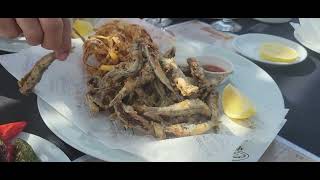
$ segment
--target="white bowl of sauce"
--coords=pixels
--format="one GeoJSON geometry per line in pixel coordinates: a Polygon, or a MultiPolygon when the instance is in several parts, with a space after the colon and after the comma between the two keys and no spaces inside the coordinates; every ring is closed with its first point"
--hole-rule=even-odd
{"type": "Polygon", "coordinates": [[[233,64],[227,60],[220,57],[212,56],[199,56],[195,57],[203,68],[207,77],[211,79],[215,79],[222,82],[218,83],[221,84],[222,84],[226,82],[230,74],[231,75],[233,72],[233,64]]]}

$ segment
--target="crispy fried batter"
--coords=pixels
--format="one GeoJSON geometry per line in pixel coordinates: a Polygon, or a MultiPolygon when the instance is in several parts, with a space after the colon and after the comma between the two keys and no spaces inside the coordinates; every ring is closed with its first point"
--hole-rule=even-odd
{"type": "Polygon", "coordinates": [[[93,96],[91,96],[88,94],[85,95],[86,104],[88,105],[89,109],[91,112],[96,113],[100,111],[100,110],[99,106],[95,103],[92,97],[93,96]]]}
{"type": "Polygon", "coordinates": [[[177,124],[165,127],[164,129],[164,133],[173,135],[177,137],[191,136],[203,134],[209,131],[214,127],[218,125],[217,124],[215,121],[210,121],[212,120],[198,124],[193,124],[185,123],[177,124]]]}
{"type": "Polygon", "coordinates": [[[126,96],[136,88],[140,87],[147,83],[151,82],[155,77],[151,67],[149,64],[150,63],[146,63],[140,72],[137,76],[133,78],[129,77],[125,83],[124,86],[110,103],[109,106],[109,107],[113,106],[117,103],[118,103],[126,96]]]}
{"type": "Polygon", "coordinates": [[[196,79],[197,80],[200,87],[201,89],[201,85],[205,86],[208,82],[208,80],[205,75],[204,70],[199,64],[195,58],[188,58],[187,61],[188,64],[191,72],[192,77],[196,79]]]}
{"type": "MultiPolygon", "coordinates": [[[[27,95],[31,93],[36,85],[39,83],[43,75],[48,68],[56,59],[55,52],[50,52],[52,53],[47,54],[44,56],[39,60],[36,63],[30,71],[19,81],[18,82],[19,90],[22,94],[27,95]]],[[[70,51],[73,51],[74,47],[72,47],[70,51]]]]}
{"type": "Polygon", "coordinates": [[[128,105],[122,104],[122,107],[125,112],[133,119],[140,123],[141,126],[145,132],[145,133],[149,134],[153,134],[153,128],[150,122],[148,121],[143,117],[139,115],[138,114],[134,109],[133,107],[128,105]]]}
{"type": "Polygon", "coordinates": [[[53,52],[51,53],[50,53],[41,58],[34,66],[31,71],[24,76],[18,83],[20,89],[19,89],[22,94],[27,95],[32,92],[34,88],[40,81],[44,73],[56,58],[54,52],[53,52]]]}
{"type": "Polygon", "coordinates": [[[211,111],[211,121],[216,122],[218,122],[219,114],[219,103],[218,105],[219,101],[219,96],[218,92],[217,92],[214,90],[212,90],[207,98],[207,100],[206,101],[211,111]]]}
{"type": "Polygon", "coordinates": [[[191,76],[191,71],[189,67],[190,66],[179,65],[178,66],[181,70],[187,77],[191,77],[192,75],[191,76]]]}
{"type": "Polygon", "coordinates": [[[161,58],[160,60],[163,66],[163,67],[166,71],[167,72],[171,74],[171,78],[173,83],[174,83],[175,87],[177,87],[182,95],[185,96],[189,96],[193,94],[198,92],[199,88],[198,87],[191,84],[183,73],[178,67],[176,63],[174,58],[161,58]]]}
{"type": "Polygon", "coordinates": [[[135,100],[138,102],[142,102],[142,104],[144,104],[148,106],[155,106],[157,103],[157,98],[155,93],[153,93],[150,95],[147,94],[143,88],[136,88],[135,91],[136,95],[137,93],[138,98],[135,100]]]}
{"type": "Polygon", "coordinates": [[[159,62],[160,55],[157,51],[155,57],[152,57],[149,52],[148,47],[145,46],[143,49],[143,50],[145,54],[147,59],[154,71],[154,72],[158,78],[170,91],[174,92],[173,88],[170,83],[170,80],[168,79],[159,62]]]}
{"type": "Polygon", "coordinates": [[[164,59],[165,58],[171,58],[175,57],[176,52],[176,48],[174,47],[173,47],[169,49],[163,54],[164,59]]]}
{"type": "Polygon", "coordinates": [[[217,119],[218,113],[214,82],[209,81],[205,76],[202,68],[195,59],[191,58],[187,60],[189,67],[183,66],[178,66],[175,61],[175,57],[176,49],[173,47],[163,54],[161,54],[158,48],[145,30],[137,25],[129,25],[119,21],[115,21],[99,28],[94,36],[89,37],[84,46],[84,59],[85,63],[90,55],[94,55],[105,73],[98,73],[99,69],[88,68],[88,73],[99,75],[99,78],[93,77],[88,84],[88,96],[92,103],[93,108],[97,107],[101,111],[106,102],[110,102],[108,107],[113,107],[117,118],[125,127],[139,129],[147,134],[151,134],[160,139],[164,139],[172,135],[177,137],[201,134],[206,132],[214,127],[217,119]],[[106,100],[97,100],[105,98],[110,98],[106,100]],[[103,95],[102,91],[108,92],[103,95]],[[202,100],[206,100],[205,104],[202,100]]]}
{"type": "Polygon", "coordinates": [[[198,99],[192,99],[188,100],[185,100],[181,102],[165,107],[149,107],[145,106],[144,109],[144,115],[151,115],[156,114],[154,115],[173,116],[186,116],[196,114],[201,114],[207,117],[209,117],[211,116],[211,112],[208,106],[202,101],[198,99]]]}
{"type": "Polygon", "coordinates": [[[174,103],[174,100],[169,97],[171,96],[168,96],[165,90],[163,85],[159,80],[155,80],[152,84],[153,87],[159,96],[159,99],[158,106],[161,107],[170,105],[174,103]]]}

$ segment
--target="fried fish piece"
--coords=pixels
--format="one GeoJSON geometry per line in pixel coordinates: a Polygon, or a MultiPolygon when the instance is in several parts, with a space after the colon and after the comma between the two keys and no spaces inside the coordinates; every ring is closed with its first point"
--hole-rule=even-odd
{"type": "Polygon", "coordinates": [[[219,95],[217,91],[213,90],[212,90],[208,97],[206,101],[211,111],[211,121],[216,122],[218,122],[219,114],[220,110],[219,109],[219,95]]]}
{"type": "Polygon", "coordinates": [[[172,104],[175,102],[169,97],[171,96],[168,96],[164,88],[164,85],[158,80],[154,80],[156,81],[153,81],[152,85],[155,90],[159,96],[160,97],[159,99],[158,106],[163,107],[163,106],[167,106],[172,104]]]}
{"type": "Polygon", "coordinates": [[[196,114],[200,114],[209,117],[211,116],[211,112],[208,106],[204,102],[199,99],[188,99],[183,101],[169,106],[163,107],[149,107],[145,106],[143,107],[144,111],[144,115],[148,116],[153,115],[173,116],[186,116],[196,114]]]}
{"type": "Polygon", "coordinates": [[[135,110],[130,106],[124,105],[123,103],[119,103],[114,106],[114,108],[116,113],[119,121],[121,122],[126,129],[128,128],[132,128],[140,131],[146,134],[154,135],[154,131],[153,128],[150,123],[143,118],[144,117],[139,116],[135,110]]]}
{"type": "Polygon", "coordinates": [[[152,125],[154,129],[154,132],[155,136],[159,138],[160,139],[165,139],[166,137],[166,135],[164,131],[164,127],[160,124],[155,122],[151,122],[152,125]]]}
{"type": "Polygon", "coordinates": [[[207,79],[204,72],[204,69],[203,69],[195,58],[188,58],[187,61],[192,76],[195,81],[195,82],[199,87],[199,93],[194,96],[194,98],[198,98],[205,99],[212,89],[216,88],[215,87],[212,83],[212,82],[207,79]]]}
{"type": "Polygon", "coordinates": [[[182,137],[189,136],[200,135],[205,133],[209,131],[213,128],[217,126],[217,122],[211,120],[209,121],[197,124],[184,123],[167,126],[164,129],[164,133],[168,135],[173,135],[177,137],[182,137]]]}
{"type": "Polygon", "coordinates": [[[95,103],[94,99],[90,94],[86,94],[85,97],[85,101],[89,108],[90,112],[95,113],[99,112],[101,108],[95,103]]]}
{"type": "Polygon", "coordinates": [[[174,47],[173,47],[169,49],[163,54],[164,59],[165,58],[171,58],[175,57],[176,52],[176,48],[174,47]]]}
{"type": "Polygon", "coordinates": [[[199,86],[202,85],[206,85],[208,82],[209,84],[208,80],[205,75],[204,70],[199,64],[197,60],[194,58],[188,58],[187,61],[188,64],[191,72],[192,77],[196,79],[198,82],[199,86]]]}
{"type": "Polygon", "coordinates": [[[116,115],[117,115],[117,119],[116,120],[120,121],[124,127],[125,129],[130,128],[132,128],[134,126],[128,116],[123,109],[122,105],[120,103],[116,104],[114,107],[113,105],[116,115]]]}
{"type": "Polygon", "coordinates": [[[170,91],[174,92],[173,88],[170,83],[170,80],[168,79],[159,62],[160,57],[158,52],[156,52],[155,57],[152,57],[149,52],[149,50],[147,46],[144,46],[143,49],[144,55],[145,53],[146,58],[150,64],[154,71],[154,72],[158,78],[170,91]]]}
{"type": "MultiPolygon", "coordinates": [[[[55,52],[50,52],[52,53],[49,53],[44,56],[39,60],[37,62],[29,72],[19,81],[18,82],[19,90],[22,94],[27,95],[31,93],[36,85],[39,83],[44,73],[48,68],[56,59],[55,52]]],[[[72,46],[71,51],[75,48],[73,47],[72,46]]]]}
{"type": "Polygon", "coordinates": [[[188,77],[189,75],[189,77],[193,75],[191,75],[191,70],[190,70],[189,66],[179,65],[178,66],[184,74],[188,77]]]}
{"type": "Polygon", "coordinates": [[[166,71],[167,72],[171,74],[171,77],[172,81],[177,88],[179,89],[180,93],[184,96],[189,96],[193,94],[198,92],[199,88],[200,87],[191,84],[183,73],[177,65],[174,58],[161,58],[161,62],[163,66],[166,71]]]}
{"type": "Polygon", "coordinates": [[[140,126],[146,131],[149,133],[147,134],[152,134],[152,130],[153,130],[151,125],[149,121],[148,121],[143,117],[139,115],[138,114],[134,109],[132,106],[126,105],[122,103],[122,107],[127,114],[132,118],[139,122],[140,126]]]}
{"type": "Polygon", "coordinates": [[[122,88],[112,101],[110,102],[109,107],[113,106],[117,103],[118,103],[126,96],[131,92],[135,90],[138,87],[140,87],[147,83],[148,83],[155,79],[155,77],[152,68],[149,63],[145,63],[145,65],[144,66],[136,77],[129,77],[126,81],[123,88],[122,88]]]}
{"type": "Polygon", "coordinates": [[[202,100],[206,99],[211,92],[214,91],[217,86],[225,79],[227,75],[223,74],[216,74],[213,78],[209,80],[205,75],[204,70],[199,64],[197,60],[194,58],[188,58],[187,61],[188,64],[193,78],[197,80],[199,88],[199,96],[202,100]]]}
{"type": "Polygon", "coordinates": [[[52,52],[42,57],[24,77],[19,81],[18,82],[19,89],[22,94],[27,95],[31,93],[36,85],[39,83],[44,73],[56,58],[55,53],[56,52],[52,52]]]}
{"type": "Polygon", "coordinates": [[[140,101],[144,104],[148,106],[155,106],[157,103],[157,98],[155,93],[153,93],[150,95],[146,94],[146,93],[143,88],[136,88],[135,91],[136,95],[137,93],[138,99],[136,99],[136,101],[140,101]]]}
{"type": "Polygon", "coordinates": [[[132,61],[122,62],[117,65],[113,66],[112,70],[105,74],[103,78],[104,82],[105,81],[111,78],[113,80],[111,81],[116,81],[120,79],[122,77],[127,77],[131,76],[135,74],[142,68],[144,61],[144,59],[142,55],[142,45],[141,43],[139,44],[135,44],[133,45],[134,47],[133,51],[135,51],[134,62],[135,63],[130,62],[132,61]]]}

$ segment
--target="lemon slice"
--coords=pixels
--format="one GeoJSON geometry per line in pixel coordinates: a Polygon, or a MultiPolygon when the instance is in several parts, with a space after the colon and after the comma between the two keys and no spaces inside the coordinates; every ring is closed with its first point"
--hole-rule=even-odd
{"type": "Polygon", "coordinates": [[[228,117],[235,119],[247,119],[253,116],[256,112],[255,108],[248,98],[243,95],[239,90],[230,84],[229,84],[224,88],[222,96],[222,104],[224,112],[228,117]]]}
{"type": "Polygon", "coordinates": [[[262,59],[274,62],[279,62],[290,63],[295,61],[298,59],[298,55],[297,51],[291,48],[281,44],[277,43],[265,43],[260,47],[259,52],[260,58],[262,58],[262,59]]]}
{"type": "MultiPolygon", "coordinates": [[[[86,36],[90,34],[93,30],[93,26],[88,21],[80,20],[75,20],[73,24],[73,28],[76,29],[81,36],[86,36]]],[[[79,38],[78,35],[76,35],[73,31],[72,36],[75,38],[79,38]]]]}

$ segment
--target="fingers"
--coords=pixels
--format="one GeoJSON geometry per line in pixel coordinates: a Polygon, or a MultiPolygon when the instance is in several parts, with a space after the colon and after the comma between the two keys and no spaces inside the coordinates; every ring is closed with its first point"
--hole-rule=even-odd
{"type": "Polygon", "coordinates": [[[71,47],[71,22],[66,18],[15,18],[17,19],[11,18],[0,18],[0,37],[13,38],[18,37],[22,33],[23,33],[27,41],[30,45],[37,45],[41,44],[44,48],[55,51],[58,59],[62,60],[66,59],[69,54],[71,47]]]}
{"type": "Polygon", "coordinates": [[[63,32],[63,22],[61,18],[39,18],[40,23],[43,31],[44,32],[44,36],[43,40],[42,45],[44,48],[49,49],[56,51],[58,51],[61,49],[63,32]]]}
{"type": "Polygon", "coordinates": [[[18,25],[17,24],[14,18],[0,18],[0,37],[9,38],[15,38],[19,36],[22,32],[18,25]]]}
{"type": "Polygon", "coordinates": [[[36,18],[16,18],[16,21],[20,28],[23,32],[26,39],[29,44],[35,46],[41,44],[43,41],[44,34],[41,27],[39,20],[36,18]]]}
{"type": "Polygon", "coordinates": [[[72,33],[71,26],[71,22],[66,18],[64,18],[62,19],[63,23],[63,28],[62,41],[61,50],[57,51],[56,52],[56,57],[61,60],[65,60],[69,54],[69,52],[71,48],[71,31],[72,33]]]}

